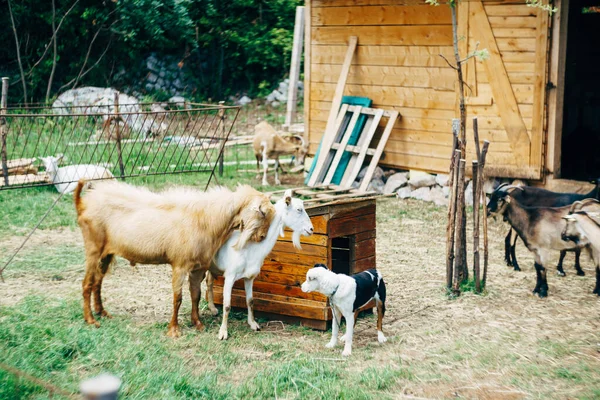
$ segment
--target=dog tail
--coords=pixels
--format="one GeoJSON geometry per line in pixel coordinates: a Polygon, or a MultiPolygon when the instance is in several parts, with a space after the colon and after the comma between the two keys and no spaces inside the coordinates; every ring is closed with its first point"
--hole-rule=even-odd
{"type": "Polygon", "coordinates": [[[379,273],[378,274],[379,278],[380,278],[378,286],[377,291],[378,296],[382,304],[382,316],[385,315],[385,310],[386,310],[385,306],[386,302],[386,288],[385,283],[383,279],[379,273]]]}

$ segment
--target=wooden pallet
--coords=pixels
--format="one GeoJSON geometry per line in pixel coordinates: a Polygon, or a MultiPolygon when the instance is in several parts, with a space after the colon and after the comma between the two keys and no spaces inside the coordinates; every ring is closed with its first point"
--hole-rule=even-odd
{"type": "Polygon", "coordinates": [[[343,104],[335,122],[335,135],[332,142],[323,140],[319,158],[323,163],[316,165],[308,184],[314,187],[331,184],[334,176],[340,165],[340,161],[344,153],[348,152],[352,154],[339,185],[343,189],[350,189],[361,170],[367,156],[371,156],[366,173],[358,188],[358,192],[366,192],[370,182],[398,116],[398,112],[394,111],[343,104]],[[367,118],[356,145],[348,145],[351,136],[361,115],[367,118]],[[377,129],[384,118],[388,118],[384,130],[376,146],[372,147],[377,129]],[[348,115],[351,116],[348,122],[348,115]]]}
{"type": "MultiPolygon", "coordinates": [[[[396,196],[395,193],[388,195],[383,195],[373,191],[361,191],[356,188],[343,188],[338,185],[322,185],[315,187],[305,186],[291,189],[294,194],[302,197],[306,207],[323,206],[337,204],[344,202],[368,200],[380,197],[396,196]]],[[[287,189],[267,193],[273,202],[279,200],[287,189]]]]}

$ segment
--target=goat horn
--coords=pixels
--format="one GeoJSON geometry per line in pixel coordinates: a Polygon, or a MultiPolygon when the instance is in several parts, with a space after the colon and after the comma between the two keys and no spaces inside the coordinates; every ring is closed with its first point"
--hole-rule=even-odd
{"type": "Polygon", "coordinates": [[[584,206],[589,203],[595,202],[596,203],[600,203],[599,201],[593,198],[589,198],[583,200],[574,202],[571,206],[569,210],[569,214],[571,214],[575,211],[582,208],[584,206]]]}
{"type": "Polygon", "coordinates": [[[506,193],[509,194],[513,191],[517,189],[523,191],[523,188],[519,186],[512,185],[508,185],[505,190],[506,193]]]}
{"type": "Polygon", "coordinates": [[[299,135],[294,135],[292,136],[297,138],[301,141],[301,145],[304,149],[305,145],[305,141],[303,137],[299,135]]]}

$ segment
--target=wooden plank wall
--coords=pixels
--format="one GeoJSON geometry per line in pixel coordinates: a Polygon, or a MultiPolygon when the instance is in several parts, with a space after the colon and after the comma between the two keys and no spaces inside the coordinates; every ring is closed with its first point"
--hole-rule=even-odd
{"type": "MultiPolygon", "coordinates": [[[[358,35],[358,44],[345,91],[346,95],[365,96],[374,100],[373,106],[398,110],[401,115],[386,146],[384,165],[400,168],[414,168],[434,172],[444,172],[448,169],[451,140],[451,119],[457,116],[456,109],[455,73],[438,54],[453,60],[451,17],[449,7],[442,5],[436,7],[414,0],[312,0],[308,3],[307,50],[309,66],[305,74],[308,86],[306,114],[305,119],[309,135],[310,153],[314,154],[323,133],[349,36],[358,35]]],[[[524,5],[495,0],[483,3],[524,121],[530,136],[533,127],[536,54],[536,9],[524,5]]],[[[505,172],[508,176],[531,175],[528,166],[517,168],[513,151],[492,95],[483,64],[479,61],[471,63],[470,82],[476,81],[476,96],[470,96],[468,112],[470,116],[479,115],[481,140],[491,140],[489,165],[505,172]]],[[[473,49],[477,38],[469,34],[469,52],[473,49]]],[[[471,133],[469,151],[473,150],[471,133]]]]}

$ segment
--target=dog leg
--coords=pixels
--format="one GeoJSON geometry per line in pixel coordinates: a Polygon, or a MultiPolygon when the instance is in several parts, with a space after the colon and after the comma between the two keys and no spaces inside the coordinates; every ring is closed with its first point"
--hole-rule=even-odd
{"type": "Polygon", "coordinates": [[[246,297],[246,301],[248,313],[248,323],[253,331],[257,331],[261,330],[259,324],[255,321],[254,317],[253,308],[253,279],[244,279],[245,291],[246,297]]]}
{"type": "MultiPolygon", "coordinates": [[[[358,310],[354,312],[354,328],[355,328],[358,317],[359,312],[358,310]]],[[[346,338],[346,337],[345,333],[340,339],[341,342],[345,342],[346,338]]]]}
{"type": "Polygon", "coordinates": [[[214,280],[215,278],[211,272],[208,272],[207,275],[206,279],[207,289],[207,294],[208,308],[213,316],[219,315],[218,314],[218,310],[215,305],[214,302],[214,290],[213,292],[214,280]]]}
{"type": "Polygon", "coordinates": [[[230,311],[231,305],[231,300],[232,290],[234,282],[233,278],[225,276],[225,280],[223,288],[223,314],[222,323],[219,331],[218,338],[221,340],[226,340],[228,337],[228,316],[230,311]]]}
{"type": "Polygon", "coordinates": [[[325,346],[328,348],[334,348],[337,344],[338,337],[339,331],[339,327],[341,320],[342,315],[340,311],[337,307],[333,307],[333,314],[334,312],[333,318],[334,316],[332,323],[332,336],[330,342],[325,346]]]}
{"type": "Polygon", "coordinates": [[[346,357],[351,355],[352,349],[353,334],[354,326],[354,322],[355,320],[354,315],[351,311],[344,314],[346,321],[346,327],[345,342],[344,349],[342,353],[342,356],[346,357]]]}
{"type": "Polygon", "coordinates": [[[383,343],[387,341],[387,339],[384,335],[382,331],[382,327],[383,313],[384,315],[383,308],[383,303],[380,299],[376,299],[376,304],[378,316],[377,325],[378,339],[379,343],[383,343]]]}
{"type": "Polygon", "coordinates": [[[167,336],[175,338],[181,336],[181,332],[180,328],[178,324],[178,314],[182,301],[182,288],[184,280],[185,280],[186,272],[183,268],[179,267],[173,267],[172,277],[173,299],[173,312],[171,320],[168,326],[167,336]]]}
{"type": "Polygon", "coordinates": [[[191,298],[192,305],[191,316],[191,320],[192,324],[198,331],[202,331],[205,329],[199,317],[199,304],[201,297],[201,284],[207,271],[200,269],[190,271],[188,281],[189,279],[189,287],[191,298]]]}

